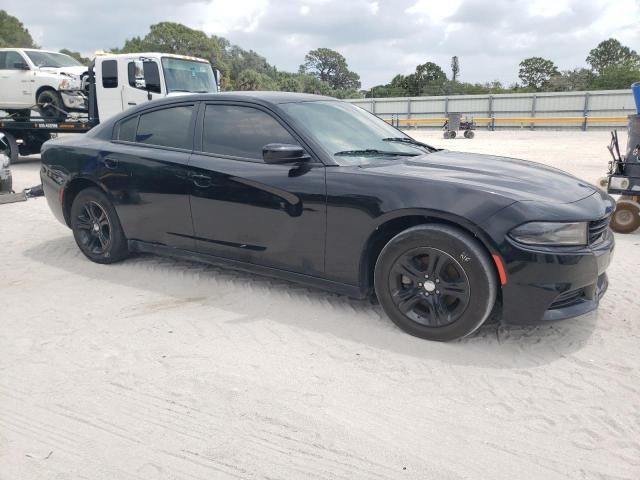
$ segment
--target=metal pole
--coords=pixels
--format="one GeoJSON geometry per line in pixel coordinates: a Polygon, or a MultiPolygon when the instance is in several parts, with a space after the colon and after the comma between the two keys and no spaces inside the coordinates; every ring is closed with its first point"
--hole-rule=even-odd
{"type": "MultiPolygon", "coordinates": [[[[407,118],[408,120],[411,119],[411,99],[409,96],[407,99],[407,118]]],[[[410,125],[410,122],[407,122],[407,127],[411,126],[410,125]]]]}
{"type": "Polygon", "coordinates": [[[489,95],[488,98],[488,116],[491,120],[491,122],[488,126],[489,130],[494,131],[495,129],[495,119],[493,115],[493,95],[489,95]]]}
{"type": "Polygon", "coordinates": [[[448,115],[449,111],[448,106],[449,100],[449,96],[445,97],[445,116],[448,115]]]}
{"type": "Polygon", "coordinates": [[[583,113],[584,117],[583,126],[583,131],[587,131],[588,123],[589,103],[590,92],[585,92],[584,103],[584,109],[583,113]]]}
{"type": "MultiPolygon", "coordinates": [[[[536,111],[537,95],[535,94],[533,94],[532,99],[531,117],[536,117],[536,111]]],[[[530,125],[531,130],[535,130],[535,126],[533,122],[530,125]]]]}

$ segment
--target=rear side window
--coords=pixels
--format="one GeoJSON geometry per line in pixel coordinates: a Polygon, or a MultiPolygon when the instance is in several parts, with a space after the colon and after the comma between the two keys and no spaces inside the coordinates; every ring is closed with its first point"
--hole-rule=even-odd
{"type": "Polygon", "coordinates": [[[138,123],[138,115],[120,122],[118,132],[118,140],[133,142],[135,141],[136,131],[138,123]]]}
{"type": "Polygon", "coordinates": [[[137,128],[135,142],[176,148],[188,149],[192,149],[191,119],[194,109],[194,105],[187,105],[168,108],[147,113],[141,115],[137,128]]]}
{"type": "Polygon", "coordinates": [[[117,60],[107,60],[102,62],[102,84],[104,88],[117,88],[118,84],[118,77],[117,60]]]}
{"type": "Polygon", "coordinates": [[[251,159],[262,160],[262,150],[265,145],[272,143],[298,144],[298,142],[270,115],[260,110],[250,107],[227,105],[206,105],[203,132],[203,143],[202,148],[204,152],[229,156],[233,156],[251,159]]]}

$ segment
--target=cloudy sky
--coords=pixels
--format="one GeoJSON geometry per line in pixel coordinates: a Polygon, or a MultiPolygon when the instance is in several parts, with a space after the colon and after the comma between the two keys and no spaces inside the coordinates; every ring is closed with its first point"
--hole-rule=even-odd
{"type": "Polygon", "coordinates": [[[121,46],[126,38],[147,33],[149,25],[161,21],[174,21],[224,37],[246,49],[254,49],[282,70],[296,70],[309,49],[328,46],[339,51],[346,57],[351,68],[360,74],[364,88],[387,82],[397,73],[410,73],[419,62],[435,61],[449,74],[450,57],[456,54],[460,58],[461,80],[469,82],[499,80],[507,84],[517,80],[518,62],[529,56],[542,56],[552,59],[562,70],[582,66],[589,50],[603,40],[613,36],[634,49],[640,50],[640,0],[265,0],[73,0],[0,0],[0,6],[21,20],[30,30],[37,43],[48,49],[71,48],[88,56],[97,49],[121,46]]]}

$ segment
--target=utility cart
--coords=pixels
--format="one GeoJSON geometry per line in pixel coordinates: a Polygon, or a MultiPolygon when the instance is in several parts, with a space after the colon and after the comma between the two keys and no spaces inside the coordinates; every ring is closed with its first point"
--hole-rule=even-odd
{"type": "Polygon", "coordinates": [[[452,139],[456,137],[458,131],[463,131],[464,137],[470,139],[474,138],[475,123],[474,123],[473,119],[468,119],[462,120],[462,113],[447,113],[447,118],[443,126],[444,134],[444,139],[452,139]]]}

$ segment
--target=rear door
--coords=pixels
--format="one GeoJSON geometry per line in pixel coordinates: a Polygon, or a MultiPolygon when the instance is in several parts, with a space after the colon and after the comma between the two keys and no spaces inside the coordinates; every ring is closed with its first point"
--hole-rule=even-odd
{"type": "Polygon", "coordinates": [[[192,102],[147,110],[122,120],[116,126],[111,150],[102,157],[99,168],[101,181],[108,187],[116,201],[116,208],[127,238],[146,241],[179,248],[194,250],[193,229],[189,200],[192,184],[188,176],[188,162],[192,149],[196,107],[192,102]]]}
{"type": "Polygon", "coordinates": [[[301,164],[265,164],[262,159],[262,147],[269,143],[304,144],[295,133],[271,112],[257,105],[221,102],[201,105],[195,149],[189,165],[193,183],[191,202],[197,248],[200,252],[309,275],[320,275],[324,270],[324,257],[326,206],[325,168],[317,159],[301,164]]]}

